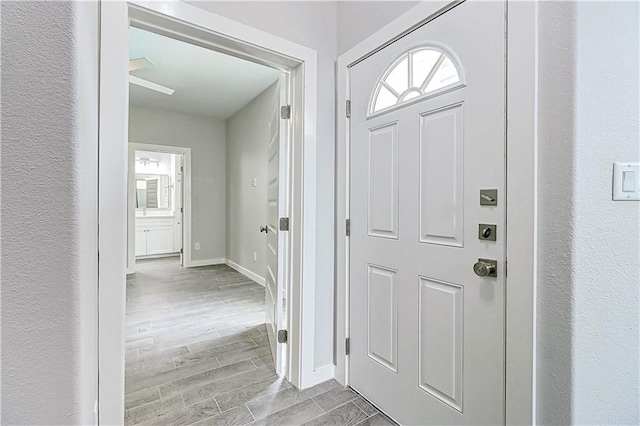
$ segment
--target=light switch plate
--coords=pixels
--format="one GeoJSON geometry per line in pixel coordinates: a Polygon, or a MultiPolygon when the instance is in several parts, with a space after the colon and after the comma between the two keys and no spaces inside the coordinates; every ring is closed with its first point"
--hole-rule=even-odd
{"type": "Polygon", "coordinates": [[[613,168],[613,201],[636,201],[640,200],[640,163],[615,162],[613,168]]]}

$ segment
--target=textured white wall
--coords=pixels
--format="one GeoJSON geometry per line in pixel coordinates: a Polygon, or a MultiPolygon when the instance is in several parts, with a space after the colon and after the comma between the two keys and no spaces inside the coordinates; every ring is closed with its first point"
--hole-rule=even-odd
{"type": "Polygon", "coordinates": [[[259,227],[267,224],[267,170],[270,114],[274,105],[280,99],[276,83],[269,87],[234,115],[226,121],[227,149],[227,243],[226,258],[264,278],[266,271],[266,234],[259,232],[259,227]],[[251,183],[253,178],[257,178],[257,186],[253,187],[251,183]],[[257,252],[257,261],[253,261],[252,253],[257,252]]]}
{"type": "Polygon", "coordinates": [[[2,424],[93,424],[94,402],[97,398],[97,164],[98,12],[96,3],[52,2],[2,2],[1,36],[2,40],[2,231],[2,293],[1,388],[2,424]]]}
{"type": "Polygon", "coordinates": [[[539,53],[540,62],[539,89],[539,249],[537,382],[538,386],[538,422],[542,424],[636,424],[640,422],[638,313],[640,280],[640,202],[615,202],[611,200],[612,162],[617,161],[636,161],[640,160],[639,119],[639,7],[637,2],[580,3],[544,2],[540,4],[539,53]]]}
{"type": "Polygon", "coordinates": [[[575,60],[575,24],[572,19],[575,6],[568,2],[542,3],[539,8],[539,91],[538,226],[539,233],[538,237],[537,336],[537,419],[540,424],[571,424],[572,340],[574,321],[572,314],[572,259],[573,255],[575,210],[573,192],[575,121],[573,111],[575,107],[575,81],[576,77],[575,60]]]}
{"type": "Polygon", "coordinates": [[[191,186],[192,190],[192,227],[191,237],[192,261],[225,258],[226,234],[226,167],[225,122],[216,119],[134,106],[130,106],[129,121],[129,142],[186,147],[191,148],[192,160],[191,186]],[[200,242],[200,251],[195,250],[195,242],[200,242]]]}
{"type": "Polygon", "coordinates": [[[333,272],[334,250],[334,148],[335,106],[334,63],[336,58],[337,16],[337,3],[332,1],[297,1],[293,2],[263,1],[240,2],[224,1],[187,1],[192,4],[212,12],[251,26],[313,49],[317,51],[318,67],[317,178],[316,293],[316,326],[314,363],[317,368],[333,363],[333,295],[334,287],[333,272]]]}
{"type": "Polygon", "coordinates": [[[395,19],[416,5],[420,3],[419,1],[408,1],[404,0],[392,1],[379,1],[362,0],[358,1],[337,1],[337,55],[339,56],[353,47],[387,24],[395,19]]]}
{"type": "Polygon", "coordinates": [[[640,161],[640,3],[636,2],[577,2],[577,51],[575,193],[576,218],[574,230],[577,237],[574,249],[575,292],[574,377],[574,423],[579,424],[640,424],[640,337],[639,330],[640,294],[640,202],[615,202],[611,200],[612,162],[617,161],[640,161]]]}

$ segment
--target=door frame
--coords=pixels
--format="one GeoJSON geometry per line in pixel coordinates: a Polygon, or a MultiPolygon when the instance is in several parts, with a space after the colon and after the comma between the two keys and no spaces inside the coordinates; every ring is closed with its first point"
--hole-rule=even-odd
{"type": "Polygon", "coordinates": [[[333,366],[314,369],[314,338],[302,338],[315,334],[315,279],[317,100],[317,51],[177,0],[157,1],[131,0],[127,2],[100,1],[99,171],[98,208],[99,242],[98,301],[98,415],[100,424],[122,424],[124,419],[124,360],[127,241],[128,71],[129,24],[167,34],[171,37],[263,64],[289,73],[291,81],[291,116],[289,133],[291,137],[289,187],[290,205],[289,256],[287,260],[288,290],[288,379],[298,388],[305,388],[333,377],[333,366]]]}
{"type": "MultiPolygon", "coordinates": [[[[536,424],[536,387],[535,373],[536,271],[537,153],[537,56],[538,7],[535,1],[522,2],[505,0],[506,6],[506,119],[506,205],[508,277],[505,277],[505,424],[536,424]]],[[[346,114],[346,101],[350,92],[349,68],[385,47],[401,37],[459,4],[460,0],[440,1],[423,1],[339,57],[337,67],[336,219],[335,241],[336,259],[336,380],[344,385],[349,385],[349,358],[346,354],[346,339],[349,335],[349,239],[346,235],[346,221],[349,217],[349,204],[350,124],[346,114]]]]}
{"type": "Polygon", "coordinates": [[[183,208],[181,219],[181,231],[183,255],[183,266],[188,267],[192,266],[191,255],[191,148],[135,142],[128,142],[127,179],[127,275],[135,273],[135,223],[136,219],[135,212],[135,161],[132,156],[137,150],[182,155],[184,160],[184,170],[182,174],[181,202],[180,203],[183,208]]]}

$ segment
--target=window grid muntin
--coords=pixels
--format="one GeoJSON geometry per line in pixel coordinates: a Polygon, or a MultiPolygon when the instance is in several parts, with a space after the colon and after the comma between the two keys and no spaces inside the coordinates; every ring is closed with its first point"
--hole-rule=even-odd
{"type": "Polygon", "coordinates": [[[387,67],[382,75],[378,80],[369,103],[368,116],[376,116],[382,113],[393,110],[402,105],[412,103],[419,99],[430,98],[443,94],[462,87],[466,86],[464,74],[457,56],[445,48],[434,44],[425,44],[410,49],[404,52],[400,55],[387,67]],[[414,59],[414,54],[422,52],[431,52],[437,52],[439,56],[432,66],[419,88],[412,85],[414,78],[414,71],[413,67],[414,59]],[[445,60],[450,60],[457,75],[457,80],[433,90],[427,91],[426,90],[440,70],[445,60]],[[407,62],[407,83],[409,87],[399,94],[386,80],[406,58],[407,62]],[[392,95],[396,98],[396,102],[377,109],[378,100],[383,87],[392,95]],[[411,93],[419,92],[419,96],[406,98],[411,93]]]}

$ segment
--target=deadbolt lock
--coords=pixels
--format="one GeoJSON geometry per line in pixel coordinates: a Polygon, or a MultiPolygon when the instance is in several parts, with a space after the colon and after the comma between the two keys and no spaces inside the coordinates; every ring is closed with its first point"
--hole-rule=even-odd
{"type": "Polygon", "coordinates": [[[496,241],[496,233],[497,229],[496,225],[488,224],[479,224],[478,233],[478,237],[480,240],[491,241],[496,241]]]}
{"type": "Polygon", "coordinates": [[[478,261],[473,265],[473,269],[475,274],[481,277],[497,277],[497,261],[490,259],[478,259],[478,261]]]}

